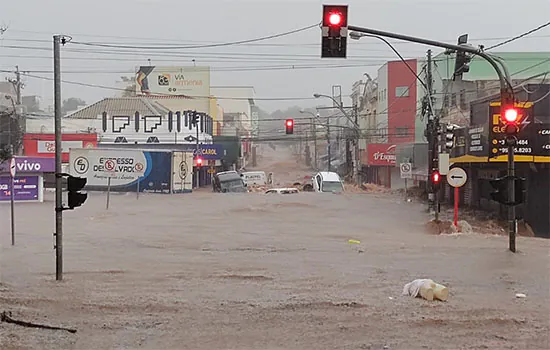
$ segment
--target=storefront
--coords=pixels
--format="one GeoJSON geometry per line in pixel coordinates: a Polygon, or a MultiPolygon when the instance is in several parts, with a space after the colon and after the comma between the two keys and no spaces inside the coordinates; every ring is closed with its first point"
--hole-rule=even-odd
{"type": "MultiPolygon", "coordinates": [[[[14,201],[29,201],[42,202],[44,189],[44,173],[55,173],[55,162],[54,158],[24,157],[15,157],[15,168],[16,172],[13,183],[14,187],[14,201]]],[[[10,201],[11,197],[12,184],[10,173],[10,161],[6,161],[0,164],[0,201],[10,201]]]]}
{"type": "MultiPolygon", "coordinates": [[[[363,174],[364,177],[368,183],[372,183],[389,188],[392,188],[392,182],[395,186],[396,176],[399,178],[399,170],[396,166],[396,156],[395,152],[396,146],[388,144],[368,144],[367,149],[361,152],[361,159],[363,174]]],[[[401,182],[398,179],[397,182],[401,182]]]]}
{"type": "MultiPolygon", "coordinates": [[[[55,141],[54,134],[48,134],[28,133],[23,136],[24,155],[30,157],[51,158],[55,158],[55,141]]],[[[62,163],[68,163],[69,159],[69,148],[96,148],[98,143],[97,134],[64,134],[62,136],[62,163]]]]}

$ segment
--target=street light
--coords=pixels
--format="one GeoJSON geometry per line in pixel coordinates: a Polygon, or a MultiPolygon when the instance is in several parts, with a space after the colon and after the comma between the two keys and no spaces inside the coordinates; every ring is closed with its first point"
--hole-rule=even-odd
{"type": "Polygon", "coordinates": [[[355,109],[356,113],[355,114],[355,120],[351,118],[351,117],[345,110],[343,106],[340,102],[336,101],[336,99],[331,96],[317,93],[314,93],[313,96],[315,98],[325,97],[331,99],[337,107],[352,124],[353,126],[352,130],[354,130],[356,135],[355,146],[355,157],[354,176],[357,184],[360,185],[359,172],[359,164],[360,158],[359,142],[361,133],[357,118],[357,110],[355,109]]]}

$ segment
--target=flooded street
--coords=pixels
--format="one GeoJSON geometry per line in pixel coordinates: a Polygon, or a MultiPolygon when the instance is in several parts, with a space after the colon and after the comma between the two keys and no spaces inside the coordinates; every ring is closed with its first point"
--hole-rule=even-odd
{"type": "MultiPolygon", "coordinates": [[[[2,265],[0,311],[11,311],[13,318],[50,325],[77,328],[77,334],[0,323],[0,349],[418,349],[541,349],[549,347],[549,240],[519,237],[517,255],[507,252],[507,237],[482,235],[436,236],[425,233],[428,217],[421,205],[404,202],[394,195],[301,193],[295,195],[219,194],[203,191],[185,195],[112,195],[109,211],[105,211],[105,194],[93,192],[84,206],[64,215],[64,281],[55,283],[55,258],[52,235],[54,223],[53,202],[17,205],[17,243],[11,248],[8,230],[2,230],[2,265]],[[401,296],[403,286],[415,278],[429,278],[449,286],[450,297],[447,303],[401,296]],[[525,293],[528,298],[516,299],[515,293],[525,293]],[[359,239],[360,245],[347,242],[359,239]]],[[[3,221],[8,219],[9,206],[1,206],[3,221]]],[[[299,175],[288,172],[289,179],[299,175]]]]}

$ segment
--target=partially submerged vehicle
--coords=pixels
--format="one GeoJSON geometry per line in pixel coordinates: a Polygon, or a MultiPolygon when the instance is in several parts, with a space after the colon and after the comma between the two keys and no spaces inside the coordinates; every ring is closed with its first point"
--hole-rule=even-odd
{"type": "Polygon", "coordinates": [[[312,179],[313,183],[313,187],[315,192],[330,192],[337,193],[344,192],[344,186],[343,182],[338,174],[334,172],[319,172],[312,179]]]}
{"type": "Polygon", "coordinates": [[[265,194],[294,194],[299,193],[299,190],[296,188],[273,188],[266,191],[265,194]]]}
{"type": "Polygon", "coordinates": [[[248,192],[246,185],[241,177],[238,172],[234,171],[226,171],[214,174],[212,181],[213,189],[214,192],[223,192],[221,193],[234,192],[241,193],[248,192]]]}
{"type": "Polygon", "coordinates": [[[244,172],[240,175],[243,179],[244,183],[248,186],[265,186],[268,182],[268,180],[265,172],[263,171],[246,171],[248,172],[244,172]]]}

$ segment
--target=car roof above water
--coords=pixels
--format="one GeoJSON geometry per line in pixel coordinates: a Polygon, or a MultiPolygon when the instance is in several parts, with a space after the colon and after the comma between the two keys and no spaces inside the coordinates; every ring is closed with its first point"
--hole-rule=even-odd
{"type": "Polygon", "coordinates": [[[333,172],[319,172],[320,176],[321,174],[322,181],[335,182],[341,182],[340,176],[337,173],[333,172]]]}
{"type": "Polygon", "coordinates": [[[241,179],[237,171],[226,171],[224,172],[220,172],[215,174],[219,179],[223,181],[235,179],[241,179]]]}

